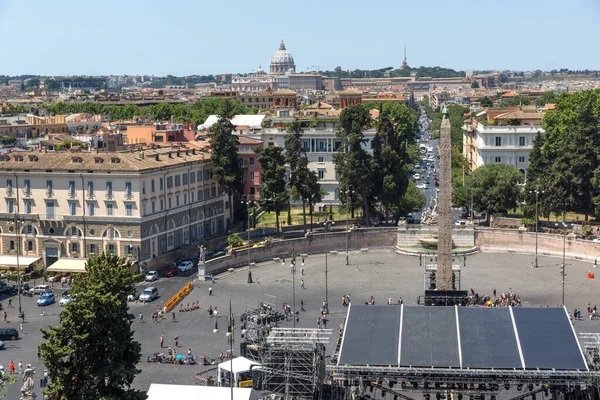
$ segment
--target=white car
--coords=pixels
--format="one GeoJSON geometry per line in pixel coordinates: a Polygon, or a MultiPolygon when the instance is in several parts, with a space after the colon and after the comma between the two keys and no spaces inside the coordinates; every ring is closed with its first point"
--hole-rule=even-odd
{"type": "Polygon", "coordinates": [[[157,271],[150,271],[146,274],[145,278],[145,281],[150,282],[155,281],[159,279],[159,275],[157,271]]]}
{"type": "Polygon", "coordinates": [[[193,262],[189,261],[183,261],[178,267],[178,270],[179,268],[180,272],[184,272],[192,269],[194,265],[193,262]]]}
{"type": "Polygon", "coordinates": [[[66,306],[69,302],[73,300],[73,298],[69,295],[65,295],[59,302],[59,306],[66,306]]]}
{"type": "Polygon", "coordinates": [[[415,173],[417,174],[414,174],[414,178],[415,180],[419,180],[421,177],[419,173],[415,173]]]}
{"type": "Polygon", "coordinates": [[[600,238],[596,238],[591,241],[595,243],[600,243],[600,238]]]}

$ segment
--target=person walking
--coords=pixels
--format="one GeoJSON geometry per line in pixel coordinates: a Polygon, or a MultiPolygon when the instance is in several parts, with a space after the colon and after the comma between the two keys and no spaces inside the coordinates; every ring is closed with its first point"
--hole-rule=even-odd
{"type": "Polygon", "coordinates": [[[37,347],[37,355],[38,359],[41,359],[41,349],[39,345],[37,347]]]}
{"type": "Polygon", "coordinates": [[[162,334],[160,337],[160,345],[162,349],[164,346],[164,337],[162,334]]]}
{"type": "Polygon", "coordinates": [[[304,303],[302,299],[300,303],[301,309],[301,311],[305,312],[306,310],[304,308],[304,303]]]}
{"type": "Polygon", "coordinates": [[[8,306],[9,308],[13,308],[12,302],[12,298],[11,297],[8,301],[8,306]]]}
{"type": "Polygon", "coordinates": [[[23,365],[22,360],[19,360],[18,366],[19,368],[19,374],[22,374],[23,372],[23,365]]]}
{"type": "Polygon", "coordinates": [[[176,320],[176,316],[174,310],[172,313],[172,322],[174,323],[178,322],[176,320]]]}
{"type": "Polygon", "coordinates": [[[174,337],[175,347],[179,347],[179,340],[178,336],[176,336],[174,337]]]}
{"type": "Polygon", "coordinates": [[[300,288],[303,289],[305,289],[304,280],[301,280],[300,288]]]}
{"type": "Polygon", "coordinates": [[[209,296],[212,296],[213,289],[211,285],[209,288],[209,296]]]}
{"type": "Polygon", "coordinates": [[[9,364],[9,373],[11,374],[15,374],[15,365],[13,361],[11,360],[9,364]]]}
{"type": "Polygon", "coordinates": [[[139,320],[142,324],[144,321],[142,312],[140,312],[139,316],[139,320]]]}
{"type": "Polygon", "coordinates": [[[22,336],[24,334],[23,323],[20,323],[20,330],[22,336]]]}
{"type": "Polygon", "coordinates": [[[8,323],[7,317],[7,313],[5,310],[3,313],[3,321],[4,323],[8,323]]]}

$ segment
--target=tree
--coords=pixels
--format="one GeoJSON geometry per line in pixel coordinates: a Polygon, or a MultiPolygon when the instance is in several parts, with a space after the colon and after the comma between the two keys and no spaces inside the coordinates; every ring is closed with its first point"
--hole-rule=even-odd
{"type": "Polygon", "coordinates": [[[125,399],[129,400],[146,399],[146,393],[130,388],[135,376],[139,371],[135,367],[141,357],[141,345],[133,339],[132,323],[134,316],[128,312],[127,296],[135,292],[130,272],[131,262],[110,253],[104,253],[97,256],[90,256],[86,264],[86,274],[82,274],[74,280],[71,295],[74,299],[61,312],[61,325],[41,330],[45,341],[40,346],[43,360],[48,370],[50,382],[46,392],[58,399],[125,399]]]}
{"type": "Polygon", "coordinates": [[[466,178],[463,190],[457,191],[456,196],[461,204],[470,204],[472,199],[474,209],[480,212],[486,212],[487,216],[497,213],[504,213],[517,207],[521,190],[519,184],[523,181],[523,176],[513,165],[499,164],[487,164],[471,172],[466,178]]]}
{"type": "Polygon", "coordinates": [[[537,98],[535,104],[540,107],[550,103],[554,103],[557,97],[556,93],[553,91],[547,91],[541,94],[541,96],[537,98]]]}
{"type": "Polygon", "coordinates": [[[211,160],[213,164],[213,173],[219,186],[226,191],[229,200],[230,218],[230,223],[233,223],[233,204],[232,200],[234,193],[239,193],[243,190],[244,168],[240,164],[237,151],[238,139],[233,133],[234,129],[231,119],[233,115],[229,102],[226,102],[217,122],[211,128],[210,143],[212,151],[211,156],[211,160]]]}
{"type": "Polygon", "coordinates": [[[501,104],[502,107],[518,106],[529,105],[531,104],[531,100],[528,96],[516,95],[515,96],[508,98],[502,99],[501,104]]]}
{"type": "Polygon", "coordinates": [[[285,178],[286,172],[285,159],[282,147],[270,146],[260,150],[258,161],[262,169],[262,178],[261,201],[265,207],[269,211],[273,210],[276,215],[276,229],[279,233],[279,217],[281,212],[288,206],[289,196],[286,186],[286,182],[285,178]]]}
{"type": "Polygon", "coordinates": [[[480,87],[479,82],[476,80],[474,80],[471,84],[471,88],[476,89],[480,87]]]}
{"type": "Polygon", "coordinates": [[[406,215],[414,210],[422,210],[426,203],[426,198],[424,194],[417,187],[415,183],[411,181],[408,182],[407,188],[404,194],[399,201],[396,209],[392,210],[394,215],[394,219],[397,220],[401,216],[406,215]]]}
{"type": "Polygon", "coordinates": [[[311,225],[312,230],[312,214],[314,204],[322,200],[322,191],[319,183],[317,174],[308,168],[308,160],[302,149],[301,142],[301,137],[303,132],[300,120],[295,120],[290,126],[285,140],[286,160],[290,169],[290,176],[289,185],[293,200],[302,200],[303,211],[304,233],[307,231],[306,224],[306,204],[309,204],[311,225]]]}
{"type": "Polygon", "coordinates": [[[342,110],[339,121],[338,128],[336,135],[341,142],[340,151],[333,155],[334,162],[338,173],[338,180],[340,184],[340,188],[346,188],[351,186],[361,195],[362,199],[363,216],[366,224],[370,224],[369,215],[369,211],[372,202],[373,176],[374,167],[373,158],[364,147],[367,141],[364,136],[363,131],[369,126],[371,119],[369,112],[361,105],[353,105],[342,110]]]}
{"type": "Polygon", "coordinates": [[[492,107],[493,105],[493,100],[488,97],[489,96],[485,96],[480,99],[481,106],[485,108],[492,107]]]}
{"type": "Polygon", "coordinates": [[[0,371],[0,399],[3,399],[7,389],[8,385],[16,382],[16,379],[12,376],[6,371],[0,371]]]}

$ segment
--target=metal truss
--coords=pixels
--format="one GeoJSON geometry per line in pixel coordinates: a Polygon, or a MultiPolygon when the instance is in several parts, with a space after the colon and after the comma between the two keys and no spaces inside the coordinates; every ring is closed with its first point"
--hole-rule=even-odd
{"type": "Polygon", "coordinates": [[[504,369],[463,369],[392,367],[368,366],[344,366],[328,365],[327,369],[334,381],[362,380],[371,381],[378,381],[383,380],[401,382],[438,384],[494,384],[498,385],[511,384],[530,384],[563,385],[598,385],[600,381],[600,371],[560,370],[534,370],[504,369]]]}

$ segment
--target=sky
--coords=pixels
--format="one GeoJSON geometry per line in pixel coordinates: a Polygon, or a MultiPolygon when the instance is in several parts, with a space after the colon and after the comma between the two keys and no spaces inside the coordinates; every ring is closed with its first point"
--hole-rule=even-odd
{"type": "Polygon", "coordinates": [[[302,1],[252,0],[0,0],[0,75],[173,75],[177,76],[251,72],[261,66],[267,71],[272,57],[282,39],[294,57],[297,72],[319,69],[330,70],[338,66],[345,70],[400,67],[406,45],[409,66],[439,66],[462,70],[505,70],[600,69],[600,0],[412,0],[306,0],[302,1]]]}

